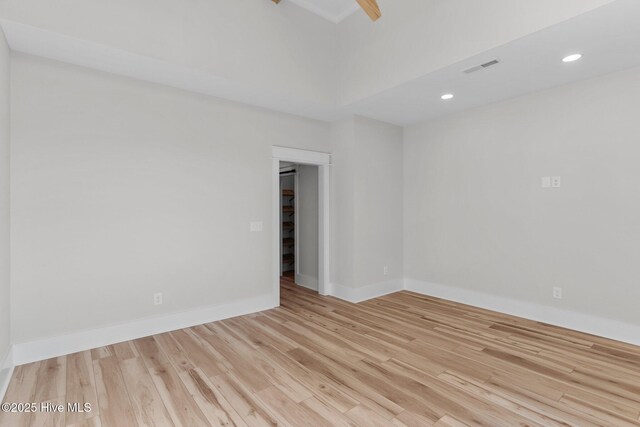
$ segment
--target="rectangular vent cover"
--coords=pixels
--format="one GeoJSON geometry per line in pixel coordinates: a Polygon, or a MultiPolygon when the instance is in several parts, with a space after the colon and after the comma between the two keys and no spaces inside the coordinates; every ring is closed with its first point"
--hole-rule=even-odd
{"type": "Polygon", "coordinates": [[[486,69],[492,66],[496,65],[500,63],[500,60],[496,59],[484,63],[473,67],[472,67],[463,71],[466,74],[470,74],[479,71],[483,69],[486,69]]]}

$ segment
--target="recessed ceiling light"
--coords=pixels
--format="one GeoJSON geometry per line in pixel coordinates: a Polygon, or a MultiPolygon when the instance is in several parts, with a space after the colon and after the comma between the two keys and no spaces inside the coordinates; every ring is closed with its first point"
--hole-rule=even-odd
{"type": "Polygon", "coordinates": [[[455,97],[454,96],[453,94],[445,94],[441,96],[441,99],[444,100],[449,100],[455,97]]]}
{"type": "Polygon", "coordinates": [[[573,62],[578,60],[582,58],[582,54],[574,54],[564,57],[562,61],[566,63],[573,62]]]}

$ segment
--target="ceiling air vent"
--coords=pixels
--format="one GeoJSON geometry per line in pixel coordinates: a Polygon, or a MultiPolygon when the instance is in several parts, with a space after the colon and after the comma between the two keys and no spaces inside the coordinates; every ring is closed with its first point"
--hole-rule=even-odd
{"type": "Polygon", "coordinates": [[[496,59],[484,63],[473,67],[472,67],[463,71],[465,74],[469,74],[491,67],[500,63],[500,60],[496,59]]]}

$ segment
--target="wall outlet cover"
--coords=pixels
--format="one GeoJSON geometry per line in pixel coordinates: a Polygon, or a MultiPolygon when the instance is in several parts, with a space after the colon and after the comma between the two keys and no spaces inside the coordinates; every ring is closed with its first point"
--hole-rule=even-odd
{"type": "Polygon", "coordinates": [[[153,301],[154,305],[162,305],[163,303],[163,294],[161,293],[157,293],[153,295],[153,301]]]}
{"type": "Polygon", "coordinates": [[[554,287],[553,290],[553,297],[556,299],[562,299],[562,288],[558,287],[554,287]]]}

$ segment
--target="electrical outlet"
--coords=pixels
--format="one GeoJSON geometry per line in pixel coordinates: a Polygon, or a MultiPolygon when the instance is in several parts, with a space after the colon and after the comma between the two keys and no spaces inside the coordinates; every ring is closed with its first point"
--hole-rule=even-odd
{"type": "Polygon", "coordinates": [[[388,266],[384,266],[383,269],[383,273],[385,276],[388,275],[389,271],[388,266]]]}
{"type": "Polygon", "coordinates": [[[551,187],[554,188],[560,188],[562,184],[562,178],[559,176],[553,176],[551,179],[551,187]]]}
{"type": "Polygon", "coordinates": [[[153,301],[154,305],[162,305],[163,303],[163,294],[161,293],[157,293],[153,295],[153,301]]]}
{"type": "Polygon", "coordinates": [[[562,293],[562,288],[558,287],[553,287],[553,298],[557,299],[561,299],[563,298],[562,293]]]}

